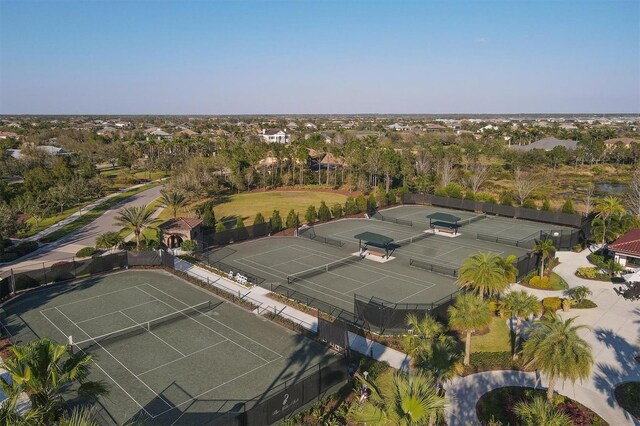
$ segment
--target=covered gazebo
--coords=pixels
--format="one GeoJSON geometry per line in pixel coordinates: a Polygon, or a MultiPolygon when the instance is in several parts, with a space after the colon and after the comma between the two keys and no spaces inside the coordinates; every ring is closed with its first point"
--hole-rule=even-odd
{"type": "Polygon", "coordinates": [[[443,228],[451,230],[456,234],[459,226],[458,222],[462,219],[461,218],[447,213],[437,212],[426,216],[429,221],[429,225],[430,229],[443,228]]]}
{"type": "Polygon", "coordinates": [[[172,218],[159,225],[160,235],[161,241],[169,248],[179,248],[182,243],[188,240],[197,241],[202,240],[202,219],[194,218],[172,218]]]}
{"type": "Polygon", "coordinates": [[[388,260],[389,256],[389,250],[394,239],[383,235],[367,231],[365,232],[354,235],[354,238],[358,239],[359,243],[359,253],[362,253],[363,243],[365,247],[370,246],[381,248],[385,250],[385,256],[388,260]]]}

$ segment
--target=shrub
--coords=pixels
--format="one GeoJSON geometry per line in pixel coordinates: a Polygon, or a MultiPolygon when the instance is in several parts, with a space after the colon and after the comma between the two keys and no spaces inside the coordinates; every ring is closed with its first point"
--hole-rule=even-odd
{"type": "Polygon", "coordinates": [[[547,297],[549,298],[544,298],[542,301],[542,305],[545,312],[555,312],[561,308],[562,304],[562,299],[559,297],[547,297]]]}
{"type": "Polygon", "coordinates": [[[222,221],[218,222],[217,221],[215,228],[215,232],[218,233],[227,231],[227,229],[225,225],[222,221]]]}
{"type": "Polygon", "coordinates": [[[369,195],[367,203],[367,208],[363,211],[361,212],[365,212],[369,210],[373,210],[377,209],[378,204],[377,203],[376,198],[373,193],[369,195]]]}
{"type": "Polygon", "coordinates": [[[501,193],[499,202],[501,205],[512,206],[513,204],[513,196],[511,192],[505,191],[501,193]]]}
{"type": "Polygon", "coordinates": [[[272,231],[274,232],[278,232],[283,229],[282,228],[282,219],[278,210],[274,210],[271,217],[272,231]]]}
{"type": "Polygon", "coordinates": [[[192,252],[196,250],[197,248],[197,242],[192,240],[186,240],[185,242],[184,240],[180,246],[181,250],[188,252],[192,252]]]}
{"type": "MultiPolygon", "coordinates": [[[[388,200],[387,195],[384,190],[384,189],[379,187],[376,190],[374,199],[378,207],[384,207],[388,205],[388,200]]],[[[371,202],[371,198],[370,196],[370,200],[371,202]]]]}
{"type": "Polygon", "coordinates": [[[353,215],[358,213],[358,206],[354,198],[352,197],[347,197],[344,210],[346,215],[353,215]]]}
{"type": "Polygon", "coordinates": [[[404,201],[404,195],[405,195],[409,193],[409,189],[406,187],[401,187],[396,190],[397,199],[398,198],[400,203],[403,203],[404,201]]]}
{"type": "Polygon", "coordinates": [[[258,212],[255,217],[253,225],[257,225],[265,223],[265,220],[263,216],[260,212],[258,212]]]}
{"type": "Polygon", "coordinates": [[[577,275],[582,278],[591,279],[597,279],[603,275],[597,267],[581,267],[577,269],[577,275]]]}
{"type": "Polygon", "coordinates": [[[319,220],[323,222],[329,221],[331,218],[331,213],[328,207],[324,201],[321,201],[321,204],[318,210],[318,214],[317,215],[319,220]]]}
{"type": "Polygon", "coordinates": [[[238,229],[244,228],[245,227],[243,219],[239,216],[236,221],[235,226],[238,229]]]}
{"type": "MultiPolygon", "coordinates": [[[[365,213],[367,210],[367,200],[364,195],[360,194],[356,199],[357,211],[354,213],[365,213]]],[[[348,203],[348,198],[347,201],[348,203]]]]}
{"type": "Polygon", "coordinates": [[[592,253],[587,256],[587,258],[589,262],[598,267],[603,269],[606,268],[605,256],[594,253],[592,253]]]}
{"type": "Polygon", "coordinates": [[[338,218],[342,216],[343,214],[343,209],[341,204],[337,203],[332,207],[331,212],[334,218],[338,218]]]}
{"type": "Polygon", "coordinates": [[[387,202],[389,205],[393,205],[396,204],[397,200],[397,196],[395,191],[392,189],[390,189],[386,195],[387,197],[387,202]]]}
{"type": "Polygon", "coordinates": [[[564,213],[571,214],[575,214],[576,212],[571,199],[569,198],[567,199],[566,199],[561,209],[561,212],[564,213]]]}
{"type": "Polygon", "coordinates": [[[529,273],[522,278],[521,282],[528,285],[529,283],[530,285],[530,280],[535,277],[538,277],[537,271],[533,271],[529,273]]]}
{"type": "Polygon", "coordinates": [[[581,252],[583,249],[582,244],[577,244],[572,247],[571,246],[571,251],[577,253],[581,252]]]}
{"type": "Polygon", "coordinates": [[[588,299],[585,299],[578,303],[576,303],[572,306],[576,309],[583,309],[596,308],[597,304],[592,301],[588,299]]]}
{"type": "Polygon", "coordinates": [[[543,201],[543,203],[541,209],[543,211],[552,211],[552,208],[549,199],[545,198],[543,201]]]}
{"type": "Polygon", "coordinates": [[[39,246],[37,242],[33,241],[25,241],[27,242],[22,242],[16,245],[8,247],[5,251],[8,253],[15,253],[19,256],[23,256],[34,251],[38,249],[39,246]]]}
{"type": "Polygon", "coordinates": [[[296,213],[293,209],[291,209],[288,214],[286,220],[286,228],[291,229],[296,227],[298,223],[298,217],[296,213]]]}
{"type": "Polygon", "coordinates": [[[565,311],[569,311],[572,305],[572,300],[570,299],[562,299],[561,306],[562,310],[565,311]]]}
{"type": "Polygon", "coordinates": [[[76,252],[75,256],[79,258],[91,257],[92,256],[97,253],[96,249],[92,247],[84,247],[76,252]]]}
{"type": "Polygon", "coordinates": [[[535,201],[529,198],[523,202],[522,207],[532,209],[537,209],[537,207],[535,201]]]}
{"type": "Polygon", "coordinates": [[[545,276],[541,278],[540,277],[536,275],[529,280],[529,285],[532,287],[542,289],[549,289],[550,287],[550,282],[549,277],[545,276]]]}
{"type": "Polygon", "coordinates": [[[485,371],[518,369],[520,364],[514,363],[511,352],[474,352],[470,354],[470,366],[465,368],[465,373],[468,374],[485,371]]]}
{"type": "Polygon", "coordinates": [[[463,197],[462,187],[458,184],[454,182],[448,184],[444,187],[438,189],[435,194],[441,196],[462,199],[463,197]]]}
{"type": "Polygon", "coordinates": [[[316,209],[314,205],[310,205],[307,209],[305,215],[305,219],[306,223],[311,224],[313,224],[317,219],[317,213],[316,209]]]}

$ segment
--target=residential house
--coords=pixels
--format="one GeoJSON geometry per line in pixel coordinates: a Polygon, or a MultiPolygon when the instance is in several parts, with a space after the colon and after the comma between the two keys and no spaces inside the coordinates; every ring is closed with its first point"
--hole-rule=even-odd
{"type": "Polygon", "coordinates": [[[400,123],[395,123],[393,124],[385,127],[388,129],[398,131],[409,131],[411,130],[411,126],[402,124],[400,123]]]}
{"type": "Polygon", "coordinates": [[[172,140],[173,136],[159,128],[155,128],[151,127],[153,128],[148,128],[145,132],[146,135],[147,133],[147,139],[152,139],[154,138],[159,140],[161,139],[168,140],[172,140]]]}
{"type": "Polygon", "coordinates": [[[278,129],[262,129],[260,135],[266,143],[274,143],[287,144],[289,141],[289,136],[285,131],[278,129]]]}
{"type": "Polygon", "coordinates": [[[611,149],[615,147],[619,142],[627,148],[630,148],[632,144],[636,143],[640,143],[640,140],[626,137],[622,137],[624,138],[614,138],[604,141],[604,143],[607,149],[611,149]]]}
{"type": "Polygon", "coordinates": [[[573,140],[561,140],[554,137],[547,137],[527,145],[512,145],[510,148],[523,151],[529,151],[535,149],[541,149],[545,151],[549,151],[558,146],[562,146],[569,150],[574,150],[578,147],[578,142],[573,140]]]}
{"type": "Polygon", "coordinates": [[[0,131],[0,139],[19,139],[19,135],[13,132],[10,132],[0,131]]]}
{"type": "Polygon", "coordinates": [[[425,127],[425,131],[428,133],[432,133],[445,132],[447,129],[447,127],[441,125],[435,124],[429,124],[425,127]]]}
{"type": "Polygon", "coordinates": [[[608,246],[609,251],[613,252],[615,261],[630,269],[636,268],[640,268],[640,228],[634,228],[629,231],[610,244],[608,246]]]}
{"type": "Polygon", "coordinates": [[[479,133],[483,133],[486,131],[495,131],[499,129],[500,128],[496,126],[491,124],[489,124],[483,127],[478,130],[479,133]]]}

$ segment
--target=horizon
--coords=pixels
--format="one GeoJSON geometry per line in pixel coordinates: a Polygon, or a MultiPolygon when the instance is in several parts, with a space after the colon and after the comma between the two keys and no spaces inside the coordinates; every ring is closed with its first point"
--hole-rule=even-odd
{"type": "Polygon", "coordinates": [[[279,1],[212,2],[128,1],[110,3],[78,1],[26,1],[0,0],[0,115],[67,116],[178,116],[405,115],[427,116],[466,115],[614,115],[640,113],[640,2],[623,0],[610,1],[470,2],[369,2],[364,9],[359,2],[309,2],[279,1]]]}

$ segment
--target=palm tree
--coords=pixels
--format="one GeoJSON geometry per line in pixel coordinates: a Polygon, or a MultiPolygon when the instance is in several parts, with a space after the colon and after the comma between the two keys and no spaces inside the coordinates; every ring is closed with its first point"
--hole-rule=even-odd
{"type": "Polygon", "coordinates": [[[126,207],[121,210],[116,218],[116,224],[124,227],[133,230],[136,240],[136,249],[140,250],[140,235],[143,229],[150,227],[155,221],[152,217],[153,211],[147,208],[146,204],[141,206],[136,206],[126,207]]]}
{"type": "Polygon", "coordinates": [[[175,191],[168,191],[162,190],[160,199],[162,207],[171,209],[173,218],[176,218],[178,210],[186,205],[186,198],[181,192],[175,191]]]}
{"type": "Polygon", "coordinates": [[[43,424],[50,424],[61,408],[63,394],[67,393],[70,385],[78,383],[77,393],[82,398],[90,401],[108,392],[105,383],[87,380],[92,362],[92,355],[79,352],[73,355],[68,354],[66,345],[56,343],[47,338],[35,340],[23,345],[11,346],[12,356],[5,360],[2,367],[8,371],[11,377],[11,386],[2,378],[3,388],[12,387],[11,394],[25,392],[29,395],[32,406],[43,420],[43,424]]]}
{"type": "Polygon", "coordinates": [[[452,329],[466,333],[465,346],[464,365],[469,365],[471,348],[471,336],[473,332],[490,324],[491,320],[491,316],[488,303],[481,298],[471,294],[463,294],[456,297],[455,304],[448,309],[449,317],[449,324],[452,329]]]}
{"type": "Polygon", "coordinates": [[[504,264],[505,260],[495,253],[484,252],[472,255],[465,260],[459,271],[459,275],[457,280],[457,284],[464,288],[471,288],[483,298],[485,294],[493,295],[502,293],[512,281],[505,271],[504,264]]]}
{"type": "Polygon", "coordinates": [[[95,244],[96,248],[102,248],[111,250],[123,247],[125,242],[124,239],[119,232],[115,231],[110,231],[99,235],[96,239],[96,243],[95,244]]]}
{"type": "Polygon", "coordinates": [[[409,314],[407,317],[407,325],[410,332],[403,338],[403,346],[406,352],[410,355],[415,355],[416,351],[418,351],[421,345],[424,341],[431,343],[444,333],[444,326],[432,317],[426,314],[421,321],[415,314],[409,314]]]}
{"type": "Polygon", "coordinates": [[[503,270],[508,283],[510,284],[516,282],[519,273],[518,269],[515,265],[517,258],[515,255],[510,255],[505,258],[499,256],[498,262],[503,270]]]}
{"type": "Polygon", "coordinates": [[[625,271],[625,267],[623,266],[614,259],[609,259],[606,263],[606,268],[607,272],[611,278],[615,277],[618,273],[625,271]]]}
{"type": "Polygon", "coordinates": [[[593,294],[589,287],[582,285],[584,286],[579,286],[569,289],[566,293],[573,299],[574,299],[577,304],[579,304],[588,297],[593,294]]]}
{"type": "Polygon", "coordinates": [[[594,212],[596,213],[596,217],[600,218],[603,222],[602,245],[604,246],[606,242],[606,229],[610,224],[611,218],[624,215],[626,211],[622,204],[618,198],[609,196],[602,199],[595,205],[594,212]]]}
{"type": "Polygon", "coordinates": [[[523,426],[536,426],[540,425],[551,426],[570,426],[573,424],[568,415],[560,411],[554,407],[543,398],[539,396],[535,396],[532,401],[519,401],[514,407],[514,412],[518,417],[523,426]]]}
{"type": "Polygon", "coordinates": [[[444,415],[444,410],[447,404],[447,399],[442,396],[429,375],[419,372],[415,375],[411,375],[401,372],[396,372],[391,378],[391,384],[386,379],[389,374],[384,374],[374,381],[367,380],[359,374],[355,374],[358,380],[368,388],[370,393],[369,400],[360,406],[355,404],[353,410],[350,415],[356,422],[368,425],[422,425],[426,424],[433,425],[442,420],[444,415]]]}
{"type": "Polygon", "coordinates": [[[540,268],[540,278],[543,278],[544,274],[544,268],[545,260],[549,258],[556,250],[552,239],[548,238],[543,240],[536,241],[536,245],[534,246],[533,251],[539,254],[541,263],[540,268]]]}
{"type": "Polygon", "coordinates": [[[589,327],[583,325],[579,326],[573,326],[575,318],[563,320],[555,313],[550,313],[541,321],[534,326],[527,340],[523,346],[523,357],[527,365],[536,369],[547,376],[549,384],[547,392],[547,400],[551,404],[555,385],[558,379],[565,380],[570,379],[573,383],[578,379],[585,379],[589,377],[593,359],[590,345],[578,335],[579,330],[589,327]]]}
{"type": "Polygon", "coordinates": [[[518,352],[520,344],[520,337],[522,321],[523,318],[527,318],[540,312],[541,308],[541,304],[537,297],[530,295],[524,291],[512,291],[507,294],[500,303],[500,311],[512,318],[516,317],[515,336],[513,350],[513,359],[516,360],[518,356],[518,352]]]}

